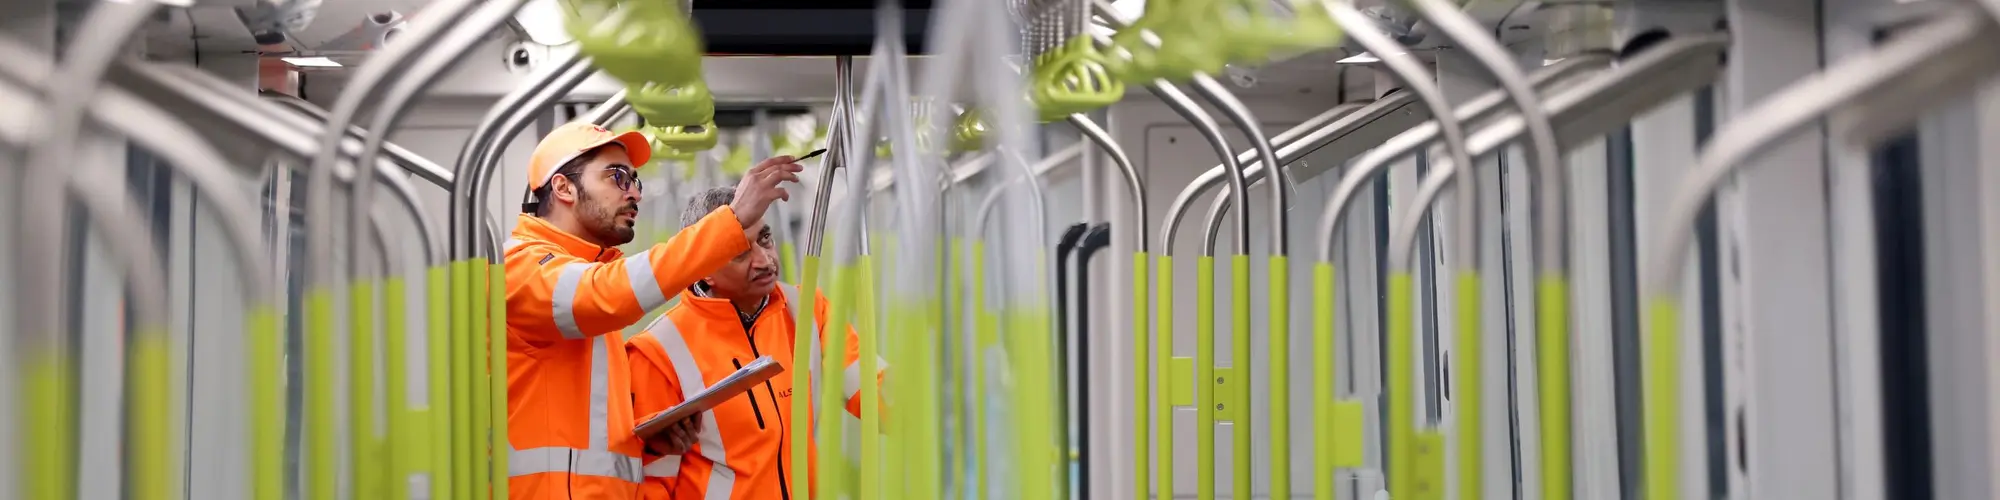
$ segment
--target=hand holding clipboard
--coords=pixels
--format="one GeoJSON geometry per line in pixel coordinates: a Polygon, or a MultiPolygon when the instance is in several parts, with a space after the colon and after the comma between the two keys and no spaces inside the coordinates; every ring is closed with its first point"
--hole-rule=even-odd
{"type": "Polygon", "coordinates": [[[699,417],[702,413],[746,392],[754,386],[783,373],[784,368],[768,356],[761,356],[715,384],[703,390],[679,404],[645,419],[634,430],[635,435],[651,446],[657,443],[661,449],[653,450],[661,454],[672,454],[684,452],[694,441],[702,423],[699,417]]]}

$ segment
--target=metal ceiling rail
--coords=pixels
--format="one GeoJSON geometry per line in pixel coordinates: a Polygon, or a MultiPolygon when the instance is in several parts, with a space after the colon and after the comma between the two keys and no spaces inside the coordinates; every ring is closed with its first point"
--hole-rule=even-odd
{"type": "MultiPolygon", "coordinates": [[[[229,87],[205,73],[126,59],[113,67],[110,76],[116,85],[133,96],[171,111],[178,119],[200,118],[203,125],[228,126],[229,137],[251,137],[295,159],[308,159],[315,147],[311,131],[324,129],[317,121],[323,113],[311,104],[290,96],[258,98],[216,90],[229,87]]],[[[380,179],[392,189],[397,201],[417,223],[427,261],[436,262],[443,257],[440,233],[417,200],[415,190],[408,179],[395,173],[408,171],[426,179],[450,175],[422,157],[396,146],[389,150],[390,161],[378,161],[374,167],[383,174],[380,179]]],[[[352,183],[354,175],[351,165],[343,164],[335,172],[336,180],[352,183]]],[[[361,141],[351,137],[342,144],[343,153],[359,153],[361,141]]],[[[449,186],[449,177],[441,180],[449,186]]]]}
{"type": "MultiPolygon", "coordinates": [[[[455,179],[452,172],[422,156],[391,142],[384,142],[380,150],[385,153],[390,163],[439,188],[450,189],[455,179]]],[[[313,118],[316,123],[307,130],[322,126],[328,116],[324,110],[306,100],[286,94],[265,91],[261,95],[269,102],[278,103],[313,118]]],[[[342,153],[350,157],[358,157],[362,144],[355,142],[361,139],[362,131],[361,127],[349,127],[349,140],[342,141],[342,153]]],[[[336,175],[345,174],[344,180],[351,180],[351,172],[347,167],[337,171],[336,175]]]]}
{"type": "Polygon", "coordinates": [[[2000,65],[2000,20],[1952,11],[1918,28],[1906,29],[1871,52],[1839,62],[1764,99],[1717,130],[1675,192],[1662,225],[1656,228],[1641,283],[1645,306],[1645,403],[1646,499],[1652,500],[1678,499],[1680,490],[1678,465],[1680,385],[1680,289],[1695,218],[1720,185],[1746,166],[1766,145],[1802,131],[1830,113],[1846,114],[1838,123],[1852,126],[1868,123],[1862,130],[1849,129],[1848,140],[1882,140],[1889,132],[1907,128],[1921,112],[1990,78],[2000,65]]]}
{"type": "MultiPolygon", "coordinates": [[[[220,90],[233,86],[203,71],[180,66],[127,59],[112,67],[108,76],[113,83],[137,96],[173,111],[183,118],[202,118],[202,124],[229,127],[227,135],[254,137],[295,158],[306,159],[317,149],[314,137],[325,117],[324,111],[298,98],[281,94],[265,94],[269,101],[262,102],[249,96],[220,90]],[[311,117],[267,109],[265,102],[276,102],[311,117]]],[[[392,163],[378,168],[394,167],[415,175],[439,187],[449,187],[454,179],[451,174],[432,162],[401,147],[390,144],[385,146],[392,163]]],[[[350,157],[358,155],[362,146],[358,127],[350,127],[349,138],[340,145],[342,153],[350,157]]],[[[335,173],[344,180],[352,178],[351,166],[344,165],[335,173]]]]}

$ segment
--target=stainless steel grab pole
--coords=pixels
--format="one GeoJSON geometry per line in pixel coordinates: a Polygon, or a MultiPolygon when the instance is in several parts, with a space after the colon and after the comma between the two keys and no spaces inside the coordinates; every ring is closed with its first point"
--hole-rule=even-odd
{"type": "MultiPolygon", "coordinates": [[[[1905,128],[1919,115],[1910,108],[1931,107],[2000,71],[2000,25],[1986,16],[1955,13],[1938,16],[1919,28],[1904,29],[1871,52],[1849,58],[1767,97],[1716,130],[1691,169],[1677,187],[1662,225],[1656,227],[1641,280],[1644,305],[1645,369],[1645,500],[1680,500],[1679,446],[1681,379],[1680,325],[1682,275],[1696,217],[1721,185],[1770,144],[1808,128],[1828,114],[1844,108],[1865,110],[1850,123],[1878,122],[1865,125],[1876,132],[1905,128]]],[[[1885,134],[1860,134],[1860,139],[1882,139],[1885,134]]]]}
{"type": "MultiPolygon", "coordinates": [[[[467,257],[482,256],[498,258],[502,240],[498,235],[500,226],[490,220],[501,215],[487,210],[491,189],[507,146],[553,103],[561,99],[598,71],[587,64],[566,67],[559,78],[546,87],[537,86],[535,91],[521,107],[510,109],[511,113],[503,117],[496,137],[485,143],[467,178],[470,185],[463,215],[468,223],[467,257]]],[[[622,93],[618,100],[608,101],[622,106],[622,93]]],[[[496,111],[511,104],[496,106],[496,111]]]]}
{"type": "Polygon", "coordinates": [[[1135,165],[1123,149],[1110,134],[1087,116],[1080,114],[1072,114],[1066,120],[1080,131],[1085,139],[1093,143],[1107,154],[1118,168],[1132,199],[1135,220],[1139,221],[1133,228],[1137,238],[1134,243],[1139,252],[1146,252],[1152,247],[1148,237],[1148,213],[1146,190],[1135,165]]]}
{"type": "Polygon", "coordinates": [[[852,56],[838,56],[835,60],[835,91],[833,108],[831,112],[827,147],[828,151],[823,157],[808,227],[806,256],[821,257],[824,244],[824,230],[836,172],[846,167],[849,153],[847,135],[851,133],[852,81],[852,56]]]}
{"type": "MultiPolygon", "coordinates": [[[[456,179],[452,172],[427,159],[394,143],[384,142],[381,150],[386,156],[389,163],[439,188],[450,189],[456,179]]],[[[318,123],[303,123],[297,127],[302,130],[312,130],[323,126],[327,117],[325,111],[306,101],[290,95],[278,93],[263,93],[264,101],[275,103],[316,119],[318,123]]],[[[343,143],[342,152],[353,157],[359,157],[360,147],[356,144],[362,137],[362,128],[350,127],[348,140],[343,143]]],[[[306,153],[294,153],[301,157],[309,156],[309,148],[302,148],[306,153]]]]}
{"type": "Polygon", "coordinates": [[[520,87],[500,99],[472,131],[456,159],[452,172],[455,178],[462,181],[452,184],[446,233],[449,239],[448,254],[455,258],[474,255],[476,230],[479,224],[476,215],[486,207],[473,205],[474,183],[464,179],[473,179],[488,152],[505,147],[503,136],[510,136],[519,131],[503,133],[502,128],[515,123],[524,128],[530,118],[514,118],[528,112],[530,117],[542,111],[541,107],[554,100],[555,96],[566,93],[590,74],[588,57],[574,55],[540,73],[531,83],[520,87]]]}
{"type": "MultiPolygon", "coordinates": [[[[308,245],[307,281],[315,286],[339,286],[334,250],[340,232],[334,225],[334,170],[340,157],[339,148],[349,127],[385,83],[401,77],[413,57],[429,49],[448,33],[465,26],[447,23],[423,23],[402,34],[398,43],[390,44],[370,57],[369,62],[360,66],[329,112],[328,124],[321,134],[319,147],[308,165],[306,204],[306,228],[308,241],[318,241],[308,245]]],[[[439,19],[454,19],[462,17],[480,1],[476,0],[442,0],[427,6],[427,15],[435,15],[439,19]]],[[[357,172],[357,178],[372,182],[372,171],[364,169],[357,172]]],[[[360,239],[362,234],[350,234],[349,238],[360,239]]],[[[364,190],[357,186],[353,193],[359,194],[364,190]]],[[[359,256],[350,255],[350,261],[359,256]]]]}
{"type": "MultiPolygon", "coordinates": [[[[459,57],[478,45],[489,34],[509,21],[526,0],[493,0],[470,8],[471,12],[459,21],[432,46],[428,47],[393,80],[388,89],[375,96],[346,92],[341,95],[344,102],[351,94],[358,99],[370,99],[374,110],[370,123],[363,133],[363,147],[357,160],[356,165],[373,165],[378,158],[388,137],[410,110],[410,102],[423,91],[437,82],[446,71],[465,58],[459,57]]],[[[374,183],[374,169],[357,168],[357,179],[348,201],[350,232],[357,237],[349,238],[349,256],[361,256],[365,240],[359,237],[365,225],[371,223],[370,213],[374,183]]],[[[330,130],[329,135],[341,135],[330,130]]],[[[335,126],[331,119],[328,126],[335,126]]]]}
{"type": "MultiPolygon", "coordinates": [[[[14,451],[20,464],[43,464],[56,460],[44,474],[30,473],[19,483],[24,497],[71,491],[76,464],[54,447],[69,446],[71,422],[64,421],[73,413],[47,405],[62,405],[70,397],[72,379],[63,317],[51,311],[65,311],[68,290],[61,275],[63,256],[63,225],[67,218],[65,193],[76,183],[80,171],[62,167],[75,155],[87,108],[102,82],[104,72],[159,6],[153,1],[137,0],[129,2],[100,2],[86,13],[57,69],[48,79],[43,133],[28,142],[22,178],[31,183],[18,189],[16,273],[14,351],[27,357],[16,378],[25,382],[29,406],[45,406],[28,412],[19,430],[21,435],[56,431],[55,438],[34,440],[14,451]]],[[[127,279],[158,279],[135,290],[143,304],[142,335],[132,340],[140,346],[156,347],[160,352],[142,351],[142,356],[166,356],[165,278],[157,274],[157,259],[130,263],[140,266],[153,266],[154,275],[142,277],[141,268],[127,269],[127,279]]],[[[162,421],[132,421],[127,431],[141,434],[127,438],[159,438],[133,444],[144,446],[126,449],[134,458],[127,471],[145,473],[146,468],[164,467],[168,459],[165,439],[169,423],[162,421]]],[[[120,204],[111,190],[88,189],[76,193],[85,203],[88,215],[110,218],[120,204]]],[[[170,377],[168,364],[147,364],[149,373],[126,375],[135,383],[170,377]]],[[[107,235],[116,244],[150,240],[150,234],[107,235]]],[[[124,248],[112,244],[113,252],[150,252],[154,247],[124,248]]],[[[92,226],[130,229],[113,218],[92,226]]],[[[136,392],[156,388],[153,384],[137,384],[136,392]]],[[[131,218],[121,222],[135,225],[139,219],[131,218]]]]}

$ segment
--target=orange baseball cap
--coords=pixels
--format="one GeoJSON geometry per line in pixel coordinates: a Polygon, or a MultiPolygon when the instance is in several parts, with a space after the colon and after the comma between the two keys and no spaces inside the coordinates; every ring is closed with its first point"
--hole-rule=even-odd
{"type": "Polygon", "coordinates": [[[636,130],[620,133],[613,132],[601,126],[584,122],[574,122],[559,127],[543,138],[531,155],[528,176],[527,190],[531,193],[550,182],[556,169],[579,156],[603,146],[615,143],[622,145],[633,163],[632,167],[636,169],[650,161],[653,152],[649,139],[636,130]]]}

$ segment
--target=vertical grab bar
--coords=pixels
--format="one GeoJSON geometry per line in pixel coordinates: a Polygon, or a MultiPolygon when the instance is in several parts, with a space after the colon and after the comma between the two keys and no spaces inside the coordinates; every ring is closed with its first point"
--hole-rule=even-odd
{"type": "MultiPolygon", "coordinates": [[[[1442,471],[1419,471],[1416,454],[1434,437],[1420,436],[1415,428],[1413,371],[1411,353],[1414,334],[1410,329],[1412,319],[1405,315],[1413,296],[1403,290],[1411,279],[1410,268],[1391,266],[1389,301],[1390,314],[1387,341],[1390,384],[1390,432],[1391,494],[1414,495],[1419,487],[1442,495],[1444,484],[1419,484],[1419,478],[1441,480],[1442,471]]],[[[1457,372],[1466,385],[1456,392],[1462,402],[1455,413],[1459,419],[1461,491],[1476,497],[1482,483],[1479,428],[1480,414],[1476,370],[1479,348],[1477,302],[1464,302],[1459,324],[1459,354],[1472,361],[1461,360],[1457,372]]],[[[1384,56],[1385,65],[1430,108],[1452,163],[1472,164],[1463,128],[1442,92],[1422,66],[1407,58],[1384,56]]],[[[1473,176],[1459,192],[1460,213],[1457,255],[1461,298],[1477,295],[1478,238],[1477,179],[1473,176]]],[[[1372,20],[1347,2],[1325,2],[1331,16],[1361,45],[1378,54],[1393,54],[1402,47],[1387,35],[1375,30],[1372,20]]],[[[1358,173],[1380,164],[1364,162],[1354,172],[1358,173]]],[[[1397,157],[1370,155],[1385,164],[1397,157]]],[[[1443,449],[1425,449],[1424,454],[1443,454],[1443,449]]],[[[1322,252],[1323,262],[1330,262],[1330,249],[1322,252]]],[[[1331,413],[1321,415],[1322,421],[1330,424],[1331,413]]],[[[1330,494],[1331,484],[1322,486],[1323,494],[1330,494]]]]}
{"type": "MultiPolygon", "coordinates": [[[[1135,490],[1142,498],[1150,485],[1147,463],[1149,452],[1148,440],[1149,434],[1148,348],[1147,336],[1149,329],[1148,251],[1151,243],[1148,237],[1146,190],[1131,159],[1109,133],[1084,114],[1072,114],[1067,121],[1080,130],[1084,138],[1094,143],[1108,155],[1117,167],[1131,197],[1134,220],[1138,222],[1133,224],[1135,252],[1133,259],[1133,369],[1133,434],[1135,446],[1133,457],[1135,490]]],[[[1169,416],[1170,408],[1160,409],[1159,416],[1163,419],[1169,416]]],[[[1164,420],[1160,424],[1164,429],[1169,422],[1164,420]]],[[[1163,470],[1161,477],[1168,476],[1163,470]]],[[[1164,371],[1160,377],[1165,380],[1164,371]]]]}
{"type": "MultiPolygon", "coordinates": [[[[1695,219],[1723,182],[1759,153],[1763,146],[1796,133],[1837,108],[1879,94],[1944,96],[1954,94],[2000,68],[2000,58],[1978,53],[2000,44],[2000,30],[1993,19],[1964,15],[1942,15],[1921,29],[1910,29],[1871,52],[1851,58],[1765,98],[1716,131],[1695,164],[1676,189],[1662,226],[1657,227],[1641,283],[1644,305],[1645,489],[1645,500],[1677,500],[1681,499],[1679,433],[1681,338],[1680,325],[1682,276],[1695,219]],[[1930,92],[1906,92],[1888,89],[1904,81],[1924,85],[1930,92]],[[1976,57],[1944,57],[1963,52],[1973,53],[1976,57]]],[[[1899,124],[1871,124],[1877,131],[1901,128],[1917,116],[1895,105],[1877,109],[1898,118],[1899,124]]]]}
{"type": "MultiPolygon", "coordinates": [[[[96,96],[107,68],[159,6],[155,1],[137,0],[128,2],[103,2],[90,9],[77,27],[77,35],[45,86],[47,133],[28,144],[23,178],[63,184],[21,189],[16,210],[21,251],[16,257],[16,287],[34,293],[16,293],[16,352],[25,352],[28,363],[20,373],[29,403],[21,434],[29,437],[19,462],[35,468],[21,482],[29,499],[62,497],[75,494],[76,464],[62,447],[68,445],[76,432],[67,409],[75,391],[62,339],[65,327],[59,315],[30,312],[66,310],[67,290],[60,275],[65,198],[78,174],[64,171],[59,165],[75,152],[89,104],[96,96]]],[[[167,319],[164,302],[165,282],[154,259],[126,263],[142,267],[126,269],[130,280],[155,279],[153,283],[135,283],[144,315],[131,352],[142,370],[127,370],[134,397],[135,407],[165,414],[167,403],[163,385],[169,376],[167,319]],[[152,276],[141,274],[152,266],[152,276]]],[[[171,423],[163,419],[132,419],[125,425],[134,446],[125,450],[133,457],[126,470],[145,486],[167,487],[167,483],[151,484],[156,474],[161,482],[171,460],[167,442],[171,423]]],[[[75,193],[92,217],[110,217],[120,205],[109,191],[92,188],[75,193]]],[[[105,235],[113,242],[150,241],[150,233],[105,235]]],[[[132,252],[149,252],[153,247],[115,248],[111,250],[130,260],[132,252]]],[[[122,222],[100,219],[99,229],[122,222]]],[[[137,224],[135,218],[121,224],[137,224]]]]}
{"type": "MultiPolygon", "coordinates": [[[[1198,498],[1208,500],[1214,497],[1214,472],[1213,455],[1216,412],[1213,350],[1213,302],[1212,285],[1213,251],[1206,251],[1197,261],[1197,355],[1195,361],[1195,385],[1197,413],[1198,498]]],[[[1164,80],[1155,80],[1147,85],[1148,89],[1194,126],[1214,149],[1228,172],[1229,197],[1234,200],[1235,253],[1234,274],[1238,302],[1248,300],[1247,261],[1249,234],[1249,216],[1242,199],[1247,193],[1243,169],[1214,120],[1174,85],[1164,80]]],[[[1167,227],[1160,266],[1163,312],[1172,298],[1168,293],[1172,278],[1171,260],[1173,228],[1167,227]]],[[[1125,29],[1130,26],[1114,8],[1102,2],[1092,1],[1093,13],[1115,29],[1125,29]]],[[[1167,470],[1171,464],[1171,440],[1162,440],[1160,468],[1167,470]]],[[[1163,346],[1171,346],[1170,317],[1163,313],[1161,342],[1163,346]]],[[[1171,372],[1172,360],[1165,356],[1157,362],[1164,381],[1171,372]]],[[[1238,453],[1238,473],[1247,469],[1248,453],[1238,453]]],[[[1171,384],[1161,383],[1162,400],[1170,399],[1171,384]]],[[[1158,494],[1167,495],[1172,485],[1162,480],[1167,489],[1158,494]]],[[[1235,368],[1247,374],[1248,366],[1235,368]]],[[[1234,423],[1247,429],[1246,421],[1234,423]]],[[[1247,482],[1248,478],[1243,476],[1237,482],[1247,482]]]]}
{"type": "MultiPolygon", "coordinates": [[[[1570,364],[1568,301],[1569,253],[1567,174],[1553,128],[1537,94],[1519,64],[1493,36],[1448,0],[1409,0],[1422,17],[1489,71],[1518,109],[1528,133],[1527,155],[1535,165],[1533,181],[1536,189],[1536,267],[1543,273],[1537,280],[1538,377],[1540,404],[1540,432],[1543,441],[1541,463],[1544,496],[1550,500],[1569,500],[1572,494],[1570,364]]],[[[1476,171],[1464,167],[1465,192],[1475,192],[1476,171]]],[[[1460,420],[1461,432],[1471,429],[1477,438],[1478,420],[1460,420]]],[[[1459,366],[1460,380],[1477,380],[1476,373],[1459,366]]],[[[1477,338],[1476,332],[1467,333],[1462,328],[1460,338],[1477,338]]],[[[1477,498],[1476,489],[1468,489],[1464,498],[1477,498]]],[[[1461,216],[1477,213],[1461,208],[1461,216]]],[[[1461,387],[1459,394],[1477,393],[1461,387]]]]}

